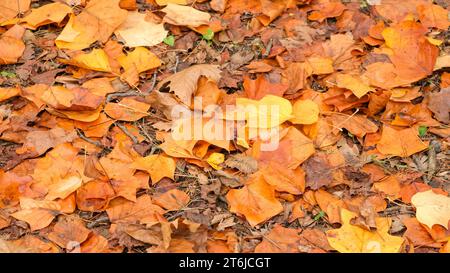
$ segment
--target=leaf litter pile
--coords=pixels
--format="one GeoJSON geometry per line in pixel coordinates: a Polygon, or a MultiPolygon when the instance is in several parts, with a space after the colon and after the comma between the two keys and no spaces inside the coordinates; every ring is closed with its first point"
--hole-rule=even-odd
{"type": "MultiPolygon", "coordinates": [[[[449,2],[445,0],[368,1],[307,0],[0,0],[0,252],[317,252],[450,252],[449,141],[450,73],[449,2]],[[270,136],[253,132],[246,122],[226,115],[223,122],[240,124],[232,139],[222,140],[206,135],[188,140],[178,140],[172,137],[173,122],[171,110],[182,107],[193,113],[206,113],[211,105],[220,108],[240,105],[282,107],[277,122],[258,129],[275,129],[280,135],[279,146],[273,151],[261,149],[270,136]],[[202,99],[200,104],[193,103],[193,97],[202,99]]],[[[252,116],[264,119],[267,112],[257,110],[252,116]]],[[[202,132],[201,123],[193,129],[202,132]]]]}

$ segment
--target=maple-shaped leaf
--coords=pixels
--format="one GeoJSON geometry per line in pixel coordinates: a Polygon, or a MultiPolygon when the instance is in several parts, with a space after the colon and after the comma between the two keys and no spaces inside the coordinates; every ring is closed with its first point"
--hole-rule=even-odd
{"type": "Polygon", "coordinates": [[[155,155],[151,155],[141,158],[137,158],[134,162],[132,166],[137,169],[146,171],[150,174],[153,185],[160,181],[163,177],[167,177],[173,179],[174,179],[174,175],[176,167],[176,161],[172,158],[163,154],[159,154],[155,155]]]}
{"type": "Polygon", "coordinates": [[[342,253],[397,253],[401,251],[404,243],[404,239],[400,237],[389,235],[388,231],[391,225],[391,220],[388,218],[375,218],[377,230],[375,231],[369,231],[358,226],[350,224],[351,220],[357,216],[356,214],[345,209],[341,209],[341,216],[342,224],[341,228],[327,231],[326,233],[329,243],[333,248],[342,253]]]}
{"type": "Polygon", "coordinates": [[[0,4],[0,23],[2,23],[17,16],[18,12],[25,12],[29,10],[31,2],[31,0],[2,0],[0,4]]]}
{"type": "Polygon", "coordinates": [[[444,195],[435,193],[433,190],[427,190],[429,191],[419,192],[412,196],[411,202],[416,209],[416,217],[419,222],[426,225],[431,229],[435,224],[440,225],[448,229],[449,225],[450,215],[450,198],[444,195]]]}
{"type": "Polygon", "coordinates": [[[120,26],[126,19],[127,15],[127,11],[119,7],[119,0],[93,0],[88,2],[86,6],[81,13],[76,16],[72,15],[60,35],[56,38],[55,43],[58,48],[62,48],[76,50],[80,50],[88,47],[93,43],[98,40],[104,43],[107,41],[116,28],[120,26]]]}
{"type": "Polygon", "coordinates": [[[274,187],[264,181],[263,176],[256,176],[248,182],[243,188],[230,190],[226,196],[228,202],[230,206],[230,211],[244,215],[247,221],[253,226],[265,221],[278,214],[283,210],[281,203],[276,199],[274,187]]]}
{"type": "Polygon", "coordinates": [[[407,128],[398,130],[388,125],[384,125],[381,138],[377,145],[377,150],[381,153],[387,155],[392,155],[396,156],[407,157],[418,152],[425,150],[429,146],[425,143],[418,137],[417,132],[414,128],[407,128]]]}
{"type": "Polygon", "coordinates": [[[64,217],[60,217],[53,229],[48,235],[48,239],[63,248],[70,250],[78,246],[87,239],[91,231],[85,227],[84,222],[79,218],[74,216],[70,217],[65,215],[64,217]]]}

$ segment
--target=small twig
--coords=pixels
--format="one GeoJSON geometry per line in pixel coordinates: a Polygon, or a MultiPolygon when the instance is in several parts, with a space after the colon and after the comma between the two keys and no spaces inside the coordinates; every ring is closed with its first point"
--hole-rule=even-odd
{"type": "Polygon", "coordinates": [[[270,39],[267,46],[264,54],[262,54],[263,59],[264,58],[267,58],[269,55],[273,45],[273,39],[270,39]]]}
{"type": "Polygon", "coordinates": [[[77,133],[79,137],[87,142],[99,147],[103,148],[105,146],[102,144],[98,141],[93,140],[85,136],[83,132],[77,128],[75,128],[77,133]]]}
{"type": "Polygon", "coordinates": [[[173,69],[172,69],[174,73],[177,73],[177,71],[179,63],[179,57],[180,56],[176,55],[176,61],[174,66],[173,69]]]}
{"type": "Polygon", "coordinates": [[[432,140],[429,146],[428,155],[428,170],[425,183],[426,182],[429,183],[432,179],[436,171],[437,164],[436,163],[436,141],[432,140]]]}
{"type": "Polygon", "coordinates": [[[106,101],[107,103],[119,97],[137,96],[142,96],[142,95],[134,90],[130,90],[126,92],[121,92],[111,93],[107,94],[106,99],[106,101]]]}
{"type": "Polygon", "coordinates": [[[132,134],[129,131],[124,125],[118,122],[117,124],[116,122],[116,126],[122,130],[132,141],[134,144],[138,144],[139,142],[137,138],[132,134]]]}
{"type": "Polygon", "coordinates": [[[157,79],[157,73],[158,73],[156,69],[155,72],[153,74],[152,80],[152,84],[149,89],[149,93],[155,88],[157,79]]]}

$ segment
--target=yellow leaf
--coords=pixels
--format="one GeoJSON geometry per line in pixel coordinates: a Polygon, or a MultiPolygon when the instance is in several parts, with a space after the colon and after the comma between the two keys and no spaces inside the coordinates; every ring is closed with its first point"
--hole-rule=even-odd
{"type": "Polygon", "coordinates": [[[429,189],[428,191],[416,193],[411,199],[411,203],[416,207],[416,217],[419,222],[426,225],[431,229],[432,229],[435,224],[441,225],[448,229],[448,225],[450,218],[450,198],[441,194],[438,194],[429,189]]]}
{"type": "Polygon", "coordinates": [[[122,75],[122,79],[131,85],[133,85],[137,83],[139,79],[139,73],[161,66],[161,62],[159,58],[154,54],[145,48],[143,47],[136,47],[132,52],[127,55],[123,55],[118,58],[118,61],[125,71],[122,75]]]}
{"type": "Polygon", "coordinates": [[[104,72],[111,72],[111,68],[109,62],[108,57],[103,49],[94,49],[89,53],[82,53],[74,56],[72,60],[68,61],[69,64],[83,68],[91,70],[99,71],[104,72]]]}
{"type": "Polygon", "coordinates": [[[271,128],[279,125],[293,117],[292,116],[292,106],[289,100],[283,98],[278,96],[270,95],[266,95],[260,100],[255,100],[244,98],[236,98],[237,113],[244,113],[247,121],[247,126],[253,128],[271,128]]]}
{"type": "Polygon", "coordinates": [[[329,243],[333,248],[342,253],[397,253],[401,251],[404,240],[403,238],[389,235],[388,232],[392,221],[388,218],[377,218],[375,219],[377,230],[375,231],[369,231],[358,226],[353,225],[349,222],[358,215],[345,209],[341,209],[341,216],[342,224],[341,228],[330,230],[326,232],[327,238],[329,243]]]}
{"type": "Polygon", "coordinates": [[[122,41],[124,41],[125,45],[130,47],[145,46],[153,46],[158,44],[162,42],[167,35],[168,31],[165,30],[163,23],[159,24],[146,20],[146,15],[138,12],[130,12],[126,20],[115,32],[116,36],[122,41]]]}
{"type": "Polygon", "coordinates": [[[336,78],[338,88],[339,87],[348,89],[352,91],[354,95],[360,98],[366,94],[371,91],[375,91],[376,90],[365,83],[360,79],[348,74],[338,74],[336,78]]]}
{"type": "Polygon", "coordinates": [[[174,175],[176,167],[176,162],[174,159],[163,154],[159,154],[155,155],[150,155],[142,158],[138,158],[131,166],[139,170],[143,170],[149,173],[151,177],[152,183],[153,185],[160,181],[163,177],[167,177],[174,180],[174,175]]]}
{"type": "Polygon", "coordinates": [[[219,170],[223,168],[220,166],[219,165],[224,162],[225,157],[224,154],[220,153],[212,153],[208,158],[207,160],[208,164],[212,166],[214,169],[219,170]]]}
{"type": "Polygon", "coordinates": [[[295,124],[312,124],[317,122],[319,117],[319,111],[320,113],[319,106],[313,101],[308,99],[306,100],[298,100],[294,103],[293,107],[293,111],[292,115],[295,116],[289,120],[295,124]]]}

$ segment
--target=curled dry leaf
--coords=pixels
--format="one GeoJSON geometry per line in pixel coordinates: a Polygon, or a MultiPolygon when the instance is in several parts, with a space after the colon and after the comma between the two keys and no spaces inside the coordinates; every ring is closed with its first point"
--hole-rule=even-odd
{"type": "Polygon", "coordinates": [[[218,82],[221,76],[221,71],[217,65],[203,64],[197,64],[199,65],[194,65],[170,76],[166,78],[158,84],[157,89],[161,92],[165,93],[169,92],[174,94],[181,102],[188,106],[191,106],[192,96],[197,89],[198,80],[202,75],[216,82],[218,82]]]}
{"type": "Polygon", "coordinates": [[[171,3],[168,3],[166,7],[160,11],[166,13],[163,19],[165,23],[166,22],[170,24],[184,26],[197,27],[203,25],[209,24],[210,18],[211,17],[208,13],[200,11],[188,6],[184,6],[171,3]]]}

